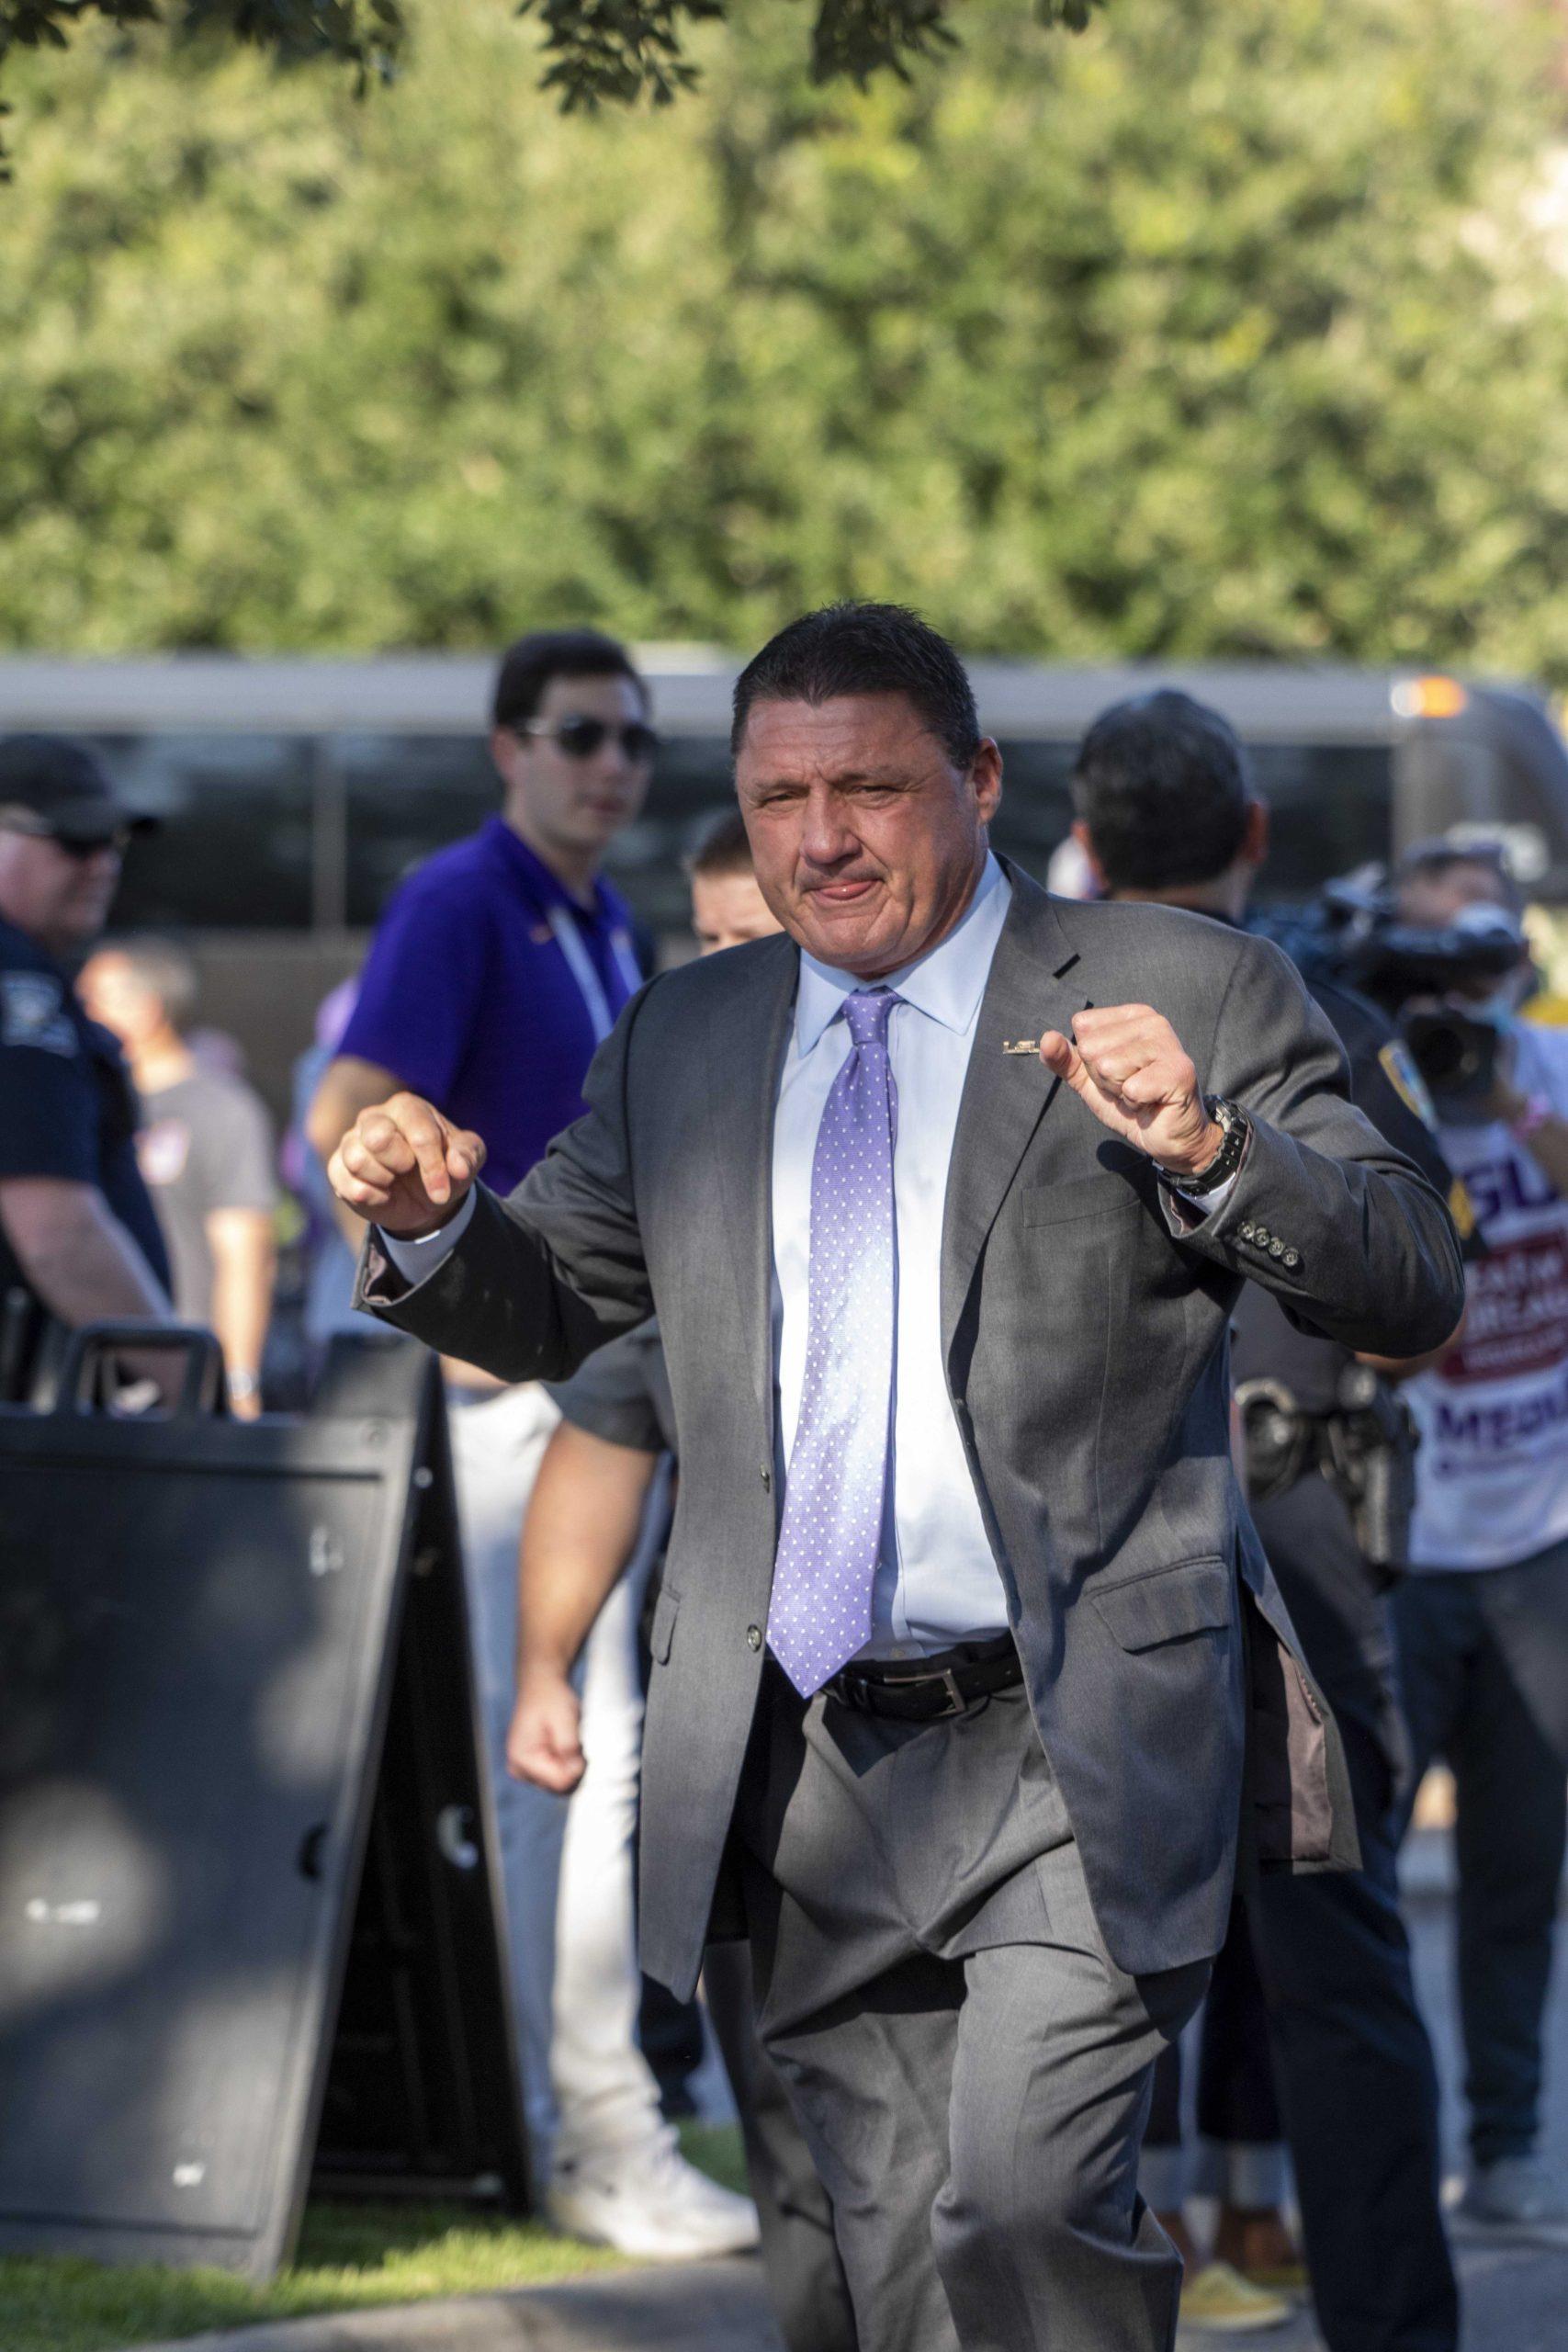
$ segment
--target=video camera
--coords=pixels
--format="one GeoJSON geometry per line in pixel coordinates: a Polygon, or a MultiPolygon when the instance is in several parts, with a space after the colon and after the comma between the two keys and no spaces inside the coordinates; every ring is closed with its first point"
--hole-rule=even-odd
{"type": "Polygon", "coordinates": [[[1423,1080],[1434,1094],[1454,1102],[1482,1100],[1494,1087],[1502,1033],[1496,1022],[1450,1001],[1454,992],[1471,993],[1483,984],[1500,982],[1528,961],[1529,945],[1517,917],[1506,908],[1483,902],[1468,906],[1447,926],[1430,929],[1400,922],[1396,893],[1382,866],[1372,866],[1327,884],[1313,906],[1275,921],[1269,932],[1306,974],[1341,981],[1378,1004],[1395,1023],[1423,1080]]]}

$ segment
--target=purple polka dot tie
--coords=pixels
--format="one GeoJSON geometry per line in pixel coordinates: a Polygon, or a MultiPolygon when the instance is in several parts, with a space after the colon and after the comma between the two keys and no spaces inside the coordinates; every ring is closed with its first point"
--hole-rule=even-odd
{"type": "Polygon", "coordinates": [[[896,1256],[893,1163],[897,1102],[887,1046],[887,1025],[897,997],[882,989],[850,993],[843,1011],[853,1044],[827,1099],[817,1138],[811,1180],[807,1350],[801,1408],[789,1464],[768,1627],[769,1645],[797,1690],[809,1697],[863,1646],[869,1637],[887,1475],[893,1375],[896,1256]]]}

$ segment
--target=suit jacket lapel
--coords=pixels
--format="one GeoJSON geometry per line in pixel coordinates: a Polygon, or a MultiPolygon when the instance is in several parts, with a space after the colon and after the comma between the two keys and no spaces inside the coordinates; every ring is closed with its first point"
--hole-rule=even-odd
{"type": "Polygon", "coordinates": [[[1012,898],[983,998],[960,1107],[945,1199],[941,1277],[942,1332],[944,1355],[950,1351],[984,1242],[1014,1174],[1060,1083],[1034,1054],[1008,1054],[1004,1045],[1038,1038],[1052,1027],[1068,1032],[1073,1017],[1088,1004],[1077,951],[1067,937],[1050,899],[1030,877],[1009,865],[1012,898]]]}
{"type": "Polygon", "coordinates": [[[724,1227],[740,1306],[741,1339],[771,1436],[773,1413],[772,1283],[773,1279],[772,1168],[774,1119],[783,1060],[791,1033],[798,966],[797,951],[783,937],[747,956],[733,989],[711,1018],[708,1037],[708,1129],[725,1202],[724,1227]]]}

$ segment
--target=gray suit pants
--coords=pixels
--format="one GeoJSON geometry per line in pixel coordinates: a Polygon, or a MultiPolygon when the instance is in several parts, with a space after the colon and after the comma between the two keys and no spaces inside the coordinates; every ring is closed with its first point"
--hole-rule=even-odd
{"type": "Polygon", "coordinates": [[[770,1663],[737,1813],[761,2037],[784,2079],[831,2203],[863,2352],[1168,2352],[1175,2336],[1180,2264],[1135,2188],[1155,2058],[1179,2032],[1203,1996],[1208,1963],[1134,1979],[1111,1963],[1100,1940],[1064,1805],[1021,1689],[977,1703],[960,1716],[922,1724],[870,1717],[820,1696],[805,1705],[770,1663]]]}

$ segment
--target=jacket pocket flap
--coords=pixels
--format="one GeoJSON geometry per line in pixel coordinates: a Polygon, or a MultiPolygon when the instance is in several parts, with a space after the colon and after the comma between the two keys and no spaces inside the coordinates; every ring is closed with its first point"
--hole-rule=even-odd
{"type": "Polygon", "coordinates": [[[668,1662],[680,1600],[680,1595],[664,1586],[658,1594],[652,1616],[649,1638],[650,1654],[655,1662],[661,1664],[668,1662]]]}
{"type": "Polygon", "coordinates": [[[1110,1586],[1090,1586],[1087,1594],[1120,1645],[1134,1652],[1206,1630],[1229,1626],[1235,1609],[1235,1577],[1230,1563],[1217,1556],[1183,1563],[1110,1586]]]}
{"type": "Polygon", "coordinates": [[[1033,1226],[1061,1223],[1145,1206],[1144,1196],[1126,1178],[1111,1173],[1057,1183],[1043,1183],[1027,1187],[1020,1196],[1020,1211],[1023,1223],[1033,1226]]]}

